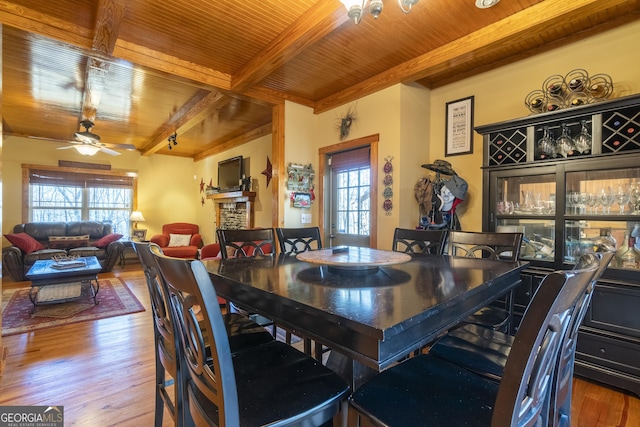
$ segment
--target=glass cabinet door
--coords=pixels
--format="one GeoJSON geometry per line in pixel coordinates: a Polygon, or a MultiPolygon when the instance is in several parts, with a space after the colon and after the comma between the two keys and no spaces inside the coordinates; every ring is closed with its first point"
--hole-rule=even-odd
{"type": "Polygon", "coordinates": [[[598,170],[567,172],[566,177],[567,194],[565,208],[565,215],[584,215],[605,217],[635,215],[640,215],[640,168],[626,168],[611,170],[598,170]]]}
{"type": "Polygon", "coordinates": [[[609,266],[615,268],[640,268],[640,167],[626,168],[566,172],[566,194],[564,210],[565,215],[564,262],[574,262],[582,253],[605,249],[598,245],[606,245],[607,238],[616,250],[616,257],[609,266]],[[629,246],[629,237],[638,240],[629,246]]]}
{"type": "Polygon", "coordinates": [[[555,257],[555,223],[553,220],[533,219],[501,218],[496,219],[496,232],[523,232],[523,241],[520,254],[520,259],[530,260],[534,259],[537,260],[553,262],[555,257]]]}
{"type": "Polygon", "coordinates": [[[501,215],[530,216],[554,216],[556,208],[556,189],[555,174],[545,174],[541,175],[532,175],[502,177],[497,179],[497,197],[496,214],[501,215]]]}
{"type": "Polygon", "coordinates": [[[499,232],[523,232],[523,243],[520,256],[521,259],[533,259],[554,262],[556,248],[555,241],[556,189],[556,176],[554,172],[531,175],[524,174],[497,177],[495,181],[496,188],[495,211],[495,230],[499,232]]]}

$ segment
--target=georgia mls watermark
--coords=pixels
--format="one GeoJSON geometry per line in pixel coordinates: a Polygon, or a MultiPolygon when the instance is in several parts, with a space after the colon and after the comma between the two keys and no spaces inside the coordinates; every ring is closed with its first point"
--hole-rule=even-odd
{"type": "Polygon", "coordinates": [[[64,406],[0,406],[0,427],[64,427],[64,406]]]}

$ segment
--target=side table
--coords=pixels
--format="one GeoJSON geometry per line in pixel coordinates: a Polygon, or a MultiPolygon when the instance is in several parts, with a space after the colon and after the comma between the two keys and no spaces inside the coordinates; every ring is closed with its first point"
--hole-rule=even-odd
{"type": "MultiPolygon", "coordinates": [[[[128,252],[132,252],[135,256],[136,254],[135,258],[137,261],[137,255],[133,246],[134,241],[130,240],[122,240],[123,247],[123,251],[120,255],[120,266],[124,268],[126,264],[126,259],[125,254],[128,252]]],[[[141,241],[141,243],[147,243],[150,241],[144,240],[146,241],[141,241]]]]}

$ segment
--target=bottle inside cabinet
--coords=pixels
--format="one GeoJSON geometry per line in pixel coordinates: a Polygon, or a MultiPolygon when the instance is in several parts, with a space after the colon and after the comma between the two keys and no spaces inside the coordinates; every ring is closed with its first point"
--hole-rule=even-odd
{"type": "Polygon", "coordinates": [[[638,269],[640,265],[640,255],[637,251],[634,246],[635,242],[635,237],[629,237],[628,247],[625,253],[621,255],[620,262],[620,267],[625,268],[638,269]]]}
{"type": "MultiPolygon", "coordinates": [[[[634,232],[631,230],[638,229],[637,233],[640,234],[640,222],[630,221],[615,221],[606,219],[600,220],[593,219],[588,221],[565,221],[565,243],[563,260],[567,263],[574,263],[582,254],[601,251],[616,251],[615,259],[610,263],[609,268],[640,268],[640,265],[636,267],[630,263],[625,266],[622,261],[622,255],[626,252],[629,247],[630,235],[634,232]]],[[[631,252],[640,256],[640,248],[630,247],[636,252],[631,252]]]]}

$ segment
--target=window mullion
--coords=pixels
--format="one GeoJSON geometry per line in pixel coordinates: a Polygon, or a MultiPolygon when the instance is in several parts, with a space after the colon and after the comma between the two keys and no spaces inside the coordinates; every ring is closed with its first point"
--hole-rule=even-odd
{"type": "Polygon", "coordinates": [[[85,186],[82,193],[83,197],[82,204],[81,217],[83,221],[87,221],[89,218],[89,188],[85,186]]]}

